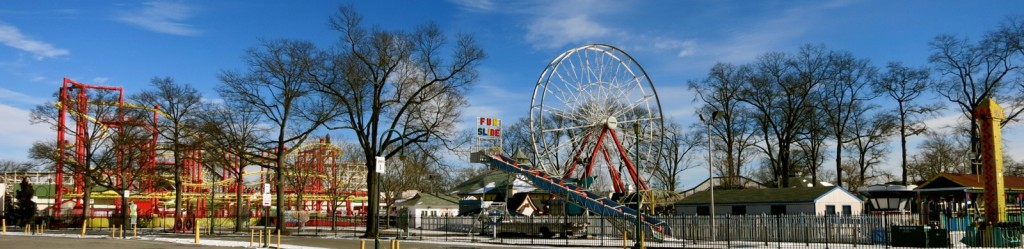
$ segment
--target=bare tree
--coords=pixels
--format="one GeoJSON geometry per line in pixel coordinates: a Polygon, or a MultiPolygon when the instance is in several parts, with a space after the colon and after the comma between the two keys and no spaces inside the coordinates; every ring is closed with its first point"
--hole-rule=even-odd
{"type": "MultiPolygon", "coordinates": [[[[60,161],[60,154],[64,154],[63,163],[69,167],[63,167],[64,174],[79,176],[81,181],[79,190],[83,192],[82,200],[84,204],[82,208],[84,214],[90,214],[92,191],[90,191],[96,184],[94,180],[98,175],[105,173],[99,165],[110,164],[109,157],[102,156],[107,153],[114,153],[115,149],[112,145],[111,140],[112,129],[106,124],[96,121],[112,120],[118,113],[118,106],[108,103],[118,103],[118,96],[110,91],[91,91],[83,94],[88,95],[92,103],[105,103],[96,105],[90,105],[87,113],[71,112],[76,117],[63,128],[66,136],[81,138],[75,140],[75,147],[81,147],[81,152],[70,146],[62,149],[54,142],[36,142],[30,150],[30,158],[39,161],[47,161],[55,163],[60,161]],[[78,125],[75,121],[82,121],[82,129],[77,129],[78,125]]],[[[44,123],[50,125],[54,130],[61,129],[58,125],[59,116],[57,110],[54,106],[61,105],[71,106],[88,105],[77,98],[66,98],[67,101],[60,103],[47,103],[35,107],[30,114],[30,121],[34,124],[44,123]]],[[[76,95],[83,89],[75,88],[68,95],[76,95]]]]}
{"type": "Polygon", "coordinates": [[[920,118],[924,115],[935,113],[943,107],[938,104],[921,104],[917,100],[929,85],[929,71],[924,68],[913,68],[907,67],[898,62],[890,62],[887,66],[887,71],[872,83],[875,91],[886,94],[896,102],[895,112],[898,124],[897,129],[900,137],[901,157],[901,184],[908,185],[907,172],[908,157],[907,150],[907,137],[918,135],[926,131],[926,127],[920,118]]]}
{"type": "MultiPolygon", "coordinates": [[[[328,128],[354,131],[368,168],[367,181],[370,203],[378,203],[377,177],[374,157],[379,156],[390,158],[411,144],[421,143],[431,140],[446,140],[453,130],[461,108],[465,105],[464,94],[477,78],[476,65],[486,56],[470,35],[460,35],[452,48],[447,38],[436,24],[428,23],[410,32],[363,28],[362,17],[350,6],[341,6],[337,14],[330,18],[330,27],[341,34],[338,50],[329,53],[330,62],[321,69],[310,75],[320,91],[332,97],[330,101],[339,105],[339,109],[345,113],[337,118],[338,124],[328,128]],[[450,60],[444,59],[442,53],[451,50],[450,60]]],[[[371,205],[367,228],[364,237],[372,237],[377,229],[378,207],[371,205]]]]}
{"type": "MultiPolygon", "coordinates": [[[[257,165],[273,170],[276,194],[277,217],[284,217],[284,181],[283,176],[286,156],[295,146],[303,143],[311,133],[339,114],[333,101],[328,101],[315,91],[309,76],[323,63],[323,59],[313,44],[306,41],[284,40],[264,41],[259,47],[248,49],[244,58],[249,72],[224,71],[219,77],[224,84],[216,90],[234,107],[244,111],[259,113],[261,123],[273,128],[272,135],[261,139],[264,153],[250,154],[251,157],[260,157],[264,160],[256,160],[257,165]]],[[[284,230],[284,222],[277,222],[276,230],[284,230]]]]}
{"type": "MultiPolygon", "coordinates": [[[[812,184],[819,184],[819,178],[829,179],[820,174],[822,166],[827,157],[824,148],[824,144],[829,134],[830,128],[827,121],[829,114],[832,110],[827,109],[822,105],[809,105],[804,107],[806,117],[801,120],[801,127],[798,132],[797,149],[794,153],[794,165],[805,165],[806,171],[802,171],[810,174],[812,184]]],[[[817,92],[808,103],[821,103],[821,94],[817,92]]],[[[841,182],[841,179],[836,180],[841,182]]]]}
{"type": "Polygon", "coordinates": [[[142,192],[138,188],[141,179],[152,179],[158,176],[153,171],[143,170],[147,166],[155,167],[155,161],[151,160],[156,150],[156,145],[153,139],[156,128],[152,121],[152,117],[150,113],[144,110],[134,109],[118,110],[125,119],[121,121],[110,135],[108,145],[104,147],[104,153],[97,154],[94,174],[84,175],[97,185],[115,191],[120,197],[120,204],[121,225],[126,225],[128,220],[128,200],[124,192],[142,192]]]}
{"type": "Polygon", "coordinates": [[[958,141],[955,137],[950,134],[945,134],[934,132],[928,132],[923,142],[919,146],[919,151],[917,155],[912,156],[908,167],[910,178],[916,181],[930,179],[936,175],[943,172],[956,173],[969,173],[970,160],[968,147],[964,142],[958,141]]]}
{"type": "Polygon", "coordinates": [[[820,104],[823,110],[820,114],[824,115],[827,126],[827,130],[836,143],[835,151],[836,177],[837,186],[843,186],[842,178],[843,174],[842,168],[843,150],[845,144],[850,141],[846,130],[857,111],[856,109],[877,96],[870,88],[870,83],[877,73],[877,69],[868,65],[868,60],[855,58],[850,52],[833,51],[829,53],[828,66],[830,76],[821,89],[822,97],[820,104]]]}
{"type": "Polygon", "coordinates": [[[35,166],[31,163],[25,162],[19,162],[12,160],[0,160],[0,172],[6,172],[13,173],[17,172],[20,173],[27,172],[33,169],[35,166]]]}
{"type": "Polygon", "coordinates": [[[202,133],[205,134],[204,146],[209,154],[216,155],[206,164],[221,165],[219,169],[223,170],[230,176],[234,176],[235,212],[235,232],[241,231],[247,219],[241,214],[248,213],[248,201],[243,199],[245,166],[256,164],[251,155],[255,151],[259,151],[263,149],[258,143],[261,137],[265,137],[268,132],[266,128],[260,126],[258,113],[241,109],[237,109],[224,105],[205,105],[205,109],[199,113],[202,133]]]}
{"type": "Polygon", "coordinates": [[[888,138],[897,128],[896,121],[896,116],[885,113],[878,114],[868,117],[866,112],[871,108],[855,108],[848,131],[851,140],[846,146],[854,152],[849,158],[853,160],[849,164],[855,170],[849,179],[853,179],[848,187],[852,189],[862,186],[874,178],[880,176],[881,174],[870,173],[874,170],[878,170],[876,166],[881,165],[889,150],[886,146],[888,138]]]}
{"type": "MultiPolygon", "coordinates": [[[[502,153],[511,157],[517,156],[516,153],[521,153],[531,160],[533,159],[533,149],[530,134],[529,121],[528,117],[522,117],[507,127],[503,127],[501,132],[502,140],[502,153]]],[[[525,163],[529,163],[534,164],[531,162],[522,162],[525,163]]]]}
{"type": "Polygon", "coordinates": [[[719,63],[712,67],[707,77],[699,81],[690,81],[687,86],[698,93],[698,97],[705,105],[701,108],[701,112],[708,113],[719,111],[724,114],[720,116],[718,121],[712,122],[712,135],[720,148],[714,150],[722,153],[723,160],[719,164],[726,169],[721,171],[725,177],[722,185],[737,186],[741,184],[738,177],[743,175],[742,169],[752,159],[751,150],[758,141],[754,131],[755,120],[752,116],[751,109],[740,101],[740,95],[746,78],[751,72],[751,68],[747,66],[736,66],[731,64],[719,63]]]}
{"type": "Polygon", "coordinates": [[[173,169],[175,198],[174,203],[175,207],[174,222],[181,222],[183,187],[182,183],[184,144],[193,142],[197,132],[197,113],[200,108],[202,96],[192,85],[176,83],[172,77],[154,77],[151,81],[151,85],[154,89],[143,91],[131,97],[134,101],[146,106],[158,107],[164,116],[157,123],[160,136],[164,144],[161,148],[171,153],[173,160],[173,169]]]}
{"type": "Polygon", "coordinates": [[[675,192],[680,190],[679,178],[685,170],[698,167],[698,164],[692,160],[694,150],[700,147],[706,139],[702,139],[701,132],[686,132],[679,123],[669,120],[666,129],[665,144],[662,148],[663,152],[659,153],[662,161],[658,167],[649,167],[653,182],[657,187],[653,189],[661,189],[675,192]]]}
{"type": "Polygon", "coordinates": [[[805,45],[792,57],[782,53],[768,53],[759,57],[752,67],[753,71],[742,91],[739,100],[750,105],[758,124],[760,135],[765,138],[759,149],[767,155],[778,187],[789,187],[786,178],[790,177],[793,166],[792,153],[803,124],[804,107],[811,104],[813,90],[828,78],[828,54],[822,46],[805,45]]]}
{"type": "Polygon", "coordinates": [[[1005,125],[1017,121],[1024,110],[1024,84],[1021,80],[1022,59],[1021,41],[1024,37],[1024,31],[1020,28],[1024,23],[1024,19],[1010,19],[994,31],[989,32],[976,44],[972,43],[966,38],[960,38],[950,35],[939,35],[929,44],[933,53],[928,59],[942,77],[935,85],[936,92],[958,106],[969,126],[967,133],[970,139],[970,148],[973,153],[972,160],[980,160],[980,137],[975,116],[978,104],[990,98],[998,100],[1004,108],[1005,118],[1000,125],[1005,125]]]}

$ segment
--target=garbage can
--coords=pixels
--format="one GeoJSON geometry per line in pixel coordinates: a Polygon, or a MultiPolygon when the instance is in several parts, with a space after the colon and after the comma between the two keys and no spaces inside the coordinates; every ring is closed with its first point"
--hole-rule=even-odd
{"type": "Polygon", "coordinates": [[[890,246],[899,247],[925,247],[928,245],[924,226],[892,226],[890,230],[890,246]]]}
{"type": "Polygon", "coordinates": [[[949,235],[946,229],[926,229],[927,239],[927,247],[949,247],[949,235]]]}
{"type": "Polygon", "coordinates": [[[872,231],[871,239],[872,243],[873,244],[880,245],[884,245],[888,243],[888,235],[887,231],[883,228],[877,228],[872,231]]]}

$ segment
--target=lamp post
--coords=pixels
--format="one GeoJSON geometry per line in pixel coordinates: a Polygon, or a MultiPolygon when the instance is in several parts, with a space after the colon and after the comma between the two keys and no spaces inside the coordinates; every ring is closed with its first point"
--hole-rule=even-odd
{"type": "MultiPolygon", "coordinates": [[[[641,191],[638,184],[636,187],[636,192],[637,204],[635,221],[635,241],[634,248],[641,249],[639,248],[644,248],[643,241],[643,231],[641,227],[641,222],[642,198],[641,191]]],[[[633,128],[635,136],[636,142],[633,146],[635,150],[635,158],[636,168],[639,169],[640,157],[639,145],[640,141],[640,126],[639,122],[634,122],[633,128]]]]}
{"type": "MultiPolygon", "coordinates": [[[[378,156],[375,166],[377,177],[376,184],[377,188],[375,201],[371,205],[377,209],[375,210],[379,210],[380,205],[381,192],[382,188],[381,185],[383,172],[384,162],[386,162],[386,158],[378,156]]],[[[374,248],[379,249],[380,241],[380,236],[379,211],[372,215],[378,215],[378,224],[375,224],[374,239],[374,248]]],[[[387,129],[382,135],[382,143],[379,147],[378,154],[380,154],[380,150],[383,150],[383,143],[384,137],[392,132],[397,133],[401,144],[404,142],[402,133],[394,129],[387,129]]],[[[400,155],[400,158],[404,156],[404,150],[402,150],[402,155],[400,155]]],[[[387,215],[386,211],[384,215],[387,215]]]]}
{"type": "Polygon", "coordinates": [[[709,177],[708,181],[709,185],[710,201],[709,206],[710,224],[711,240],[716,242],[715,217],[714,190],[713,165],[713,148],[711,132],[711,126],[716,118],[720,115],[720,111],[713,111],[708,120],[703,114],[699,114],[700,120],[706,124],[708,140],[708,161],[709,177]]]}
{"type": "Polygon", "coordinates": [[[54,182],[54,178],[50,177],[52,178],[47,179],[49,186],[48,186],[51,191],[52,195],[50,195],[51,199],[51,212],[55,212],[54,208],[55,209],[59,208],[57,205],[55,195],[55,188],[53,184],[54,182]]]}

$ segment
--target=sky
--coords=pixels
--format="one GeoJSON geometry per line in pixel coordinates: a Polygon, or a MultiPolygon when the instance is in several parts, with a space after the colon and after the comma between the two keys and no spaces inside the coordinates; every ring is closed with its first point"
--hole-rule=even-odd
{"type": "MultiPolygon", "coordinates": [[[[52,100],[64,77],[86,84],[123,87],[128,95],[148,88],[152,77],[170,77],[199,89],[208,101],[219,100],[214,88],[221,84],[216,77],[223,71],[244,69],[242,57],[245,50],[257,46],[261,41],[286,38],[309,40],[324,48],[336,45],[338,34],[327,27],[327,20],[342,4],[352,4],[364,17],[364,23],[386,30],[411,30],[428,22],[436,22],[446,34],[470,33],[489,56],[479,65],[480,79],[469,93],[469,106],[464,112],[464,127],[471,127],[473,118],[483,116],[512,121],[528,115],[533,90],[544,67],[556,56],[569,49],[592,43],[610,44],[627,52],[646,70],[657,91],[665,115],[686,125],[696,123],[694,93],[686,88],[686,81],[702,79],[715,62],[746,63],[767,52],[792,52],[804,44],[821,44],[830,49],[847,51],[880,67],[893,60],[915,67],[928,65],[929,43],[938,34],[950,34],[976,40],[1010,16],[1024,15],[1024,1],[866,1],[848,0],[824,1],[548,1],[544,0],[506,1],[480,0],[416,1],[178,1],[5,1],[0,7],[0,118],[0,160],[28,161],[27,152],[33,142],[54,139],[55,133],[47,125],[31,125],[27,118],[32,108],[52,100]]],[[[929,126],[939,128],[957,121],[958,113],[946,113],[929,120],[929,126]]],[[[706,168],[684,172],[684,188],[706,178],[706,168]]],[[[1024,144],[1007,140],[1010,155],[1024,155],[1024,144]]],[[[1003,132],[1013,138],[1021,129],[1011,125],[1003,132]]],[[[891,145],[890,162],[898,159],[897,145],[891,145]]]]}

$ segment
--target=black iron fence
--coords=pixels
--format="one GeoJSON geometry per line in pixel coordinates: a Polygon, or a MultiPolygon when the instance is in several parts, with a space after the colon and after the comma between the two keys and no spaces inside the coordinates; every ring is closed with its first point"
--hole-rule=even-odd
{"type": "MultiPolygon", "coordinates": [[[[649,234],[643,236],[643,244],[647,247],[658,248],[724,248],[747,247],[782,248],[878,248],[901,247],[973,247],[980,246],[1021,247],[1022,230],[1019,222],[1008,222],[979,227],[969,224],[970,220],[964,218],[942,217],[938,220],[926,221],[919,215],[913,214],[883,215],[829,216],[809,215],[747,215],[743,216],[725,215],[713,217],[705,216],[668,216],[656,217],[669,224],[674,232],[670,237],[658,238],[649,234]]],[[[409,230],[408,239],[424,240],[471,241],[496,244],[570,246],[585,247],[631,247],[638,242],[632,233],[632,225],[619,219],[594,216],[551,216],[543,217],[421,217],[422,226],[409,230]]]]}
{"type": "MultiPolygon", "coordinates": [[[[771,215],[667,216],[655,217],[667,223],[673,232],[664,238],[645,233],[641,242],[648,248],[724,248],[747,247],[770,248],[879,248],[902,247],[938,247],[955,248],[984,246],[1005,247],[1022,247],[1021,216],[1011,216],[1007,222],[978,226],[979,222],[971,217],[924,216],[915,214],[889,214],[881,215],[826,216],[816,215],[771,215]]],[[[635,225],[619,218],[592,216],[466,216],[386,217],[380,221],[382,237],[412,240],[469,242],[514,245],[532,245],[590,247],[631,247],[640,242],[634,233],[635,225]]],[[[309,215],[297,220],[287,217],[283,221],[288,229],[285,234],[343,237],[358,237],[364,234],[366,227],[366,217],[350,216],[309,215]]],[[[231,216],[198,218],[185,216],[187,220],[175,223],[172,217],[151,216],[137,218],[136,225],[139,234],[175,232],[193,233],[196,229],[205,234],[235,234],[236,218],[231,216]]],[[[60,229],[76,233],[85,225],[86,233],[113,233],[126,224],[120,214],[85,216],[78,215],[41,216],[36,219],[37,224],[46,224],[47,229],[60,229]]],[[[242,220],[242,233],[275,225],[278,219],[245,216],[242,220]]]]}

